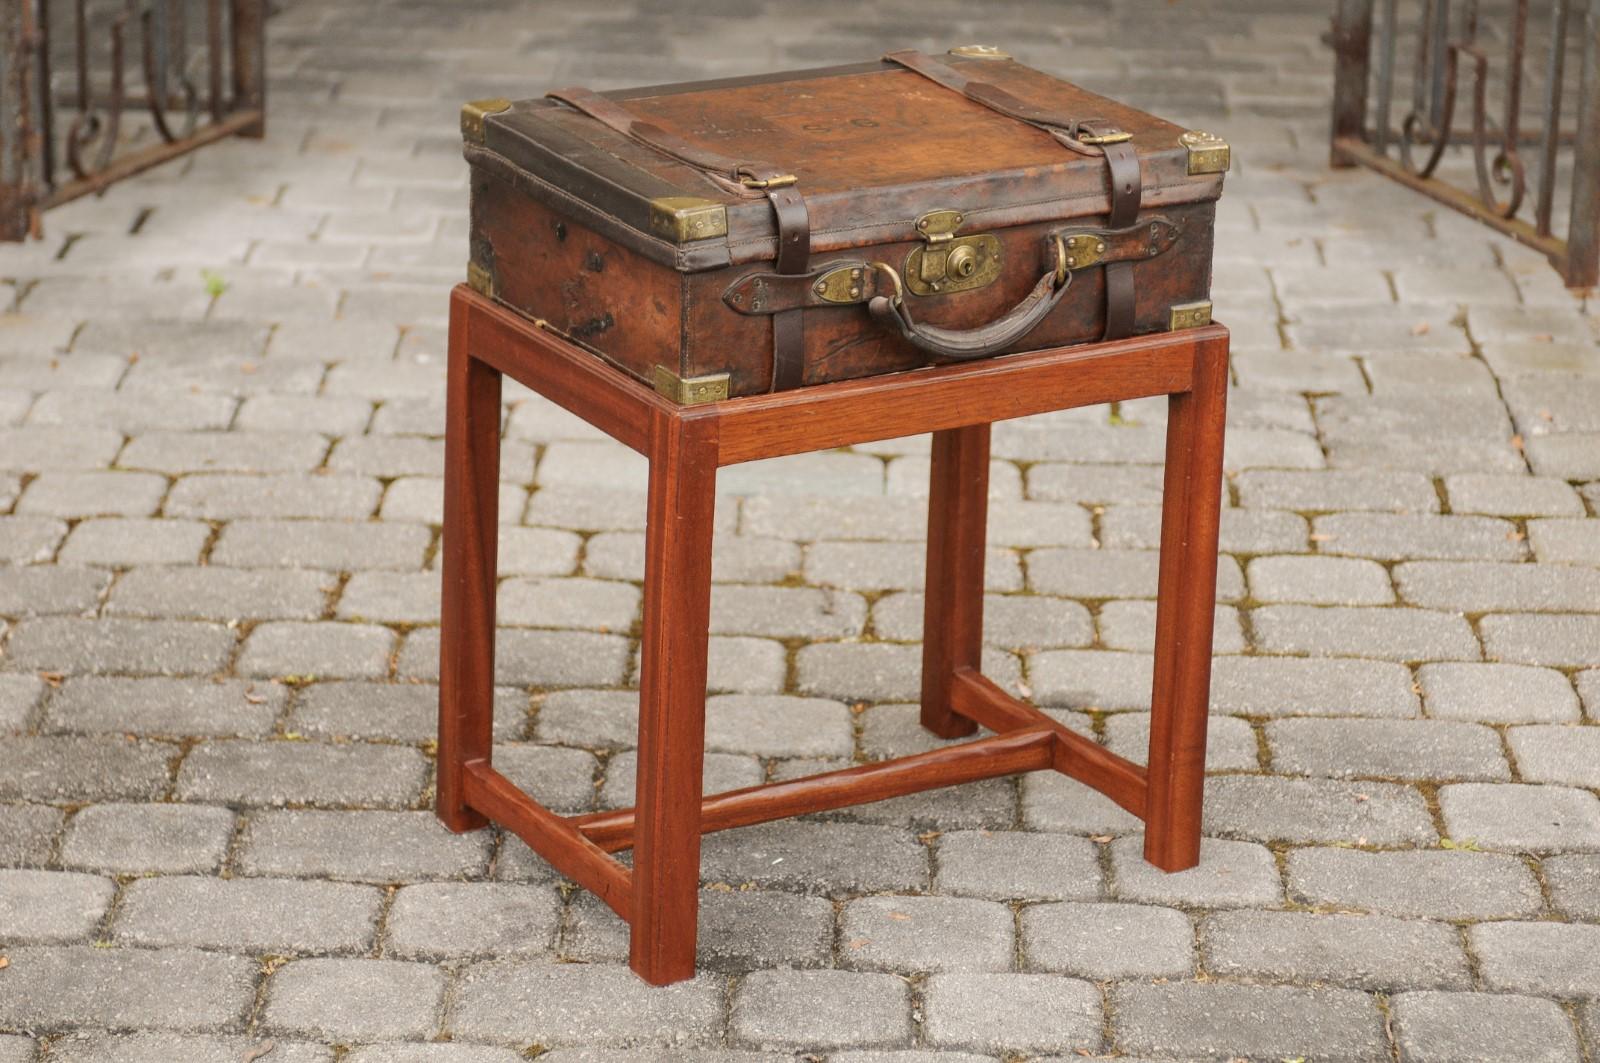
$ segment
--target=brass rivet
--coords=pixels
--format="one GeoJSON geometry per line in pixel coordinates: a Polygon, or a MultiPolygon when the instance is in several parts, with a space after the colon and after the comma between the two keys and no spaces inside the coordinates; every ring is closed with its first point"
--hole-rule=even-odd
{"type": "Polygon", "coordinates": [[[856,268],[851,270],[851,275],[852,279],[859,279],[862,275],[862,269],[856,268]]]}
{"type": "Polygon", "coordinates": [[[827,286],[825,281],[819,280],[815,286],[815,291],[820,294],[825,293],[827,286]]]}
{"type": "Polygon", "coordinates": [[[1104,242],[1097,242],[1095,250],[1099,253],[1104,253],[1106,249],[1106,246],[1104,242]]]}
{"type": "Polygon", "coordinates": [[[853,287],[849,289],[849,295],[851,298],[855,298],[859,297],[861,290],[859,287],[853,287]]]}
{"type": "Polygon", "coordinates": [[[1076,258],[1070,255],[1066,260],[1067,266],[1072,266],[1076,265],[1076,258]]]}

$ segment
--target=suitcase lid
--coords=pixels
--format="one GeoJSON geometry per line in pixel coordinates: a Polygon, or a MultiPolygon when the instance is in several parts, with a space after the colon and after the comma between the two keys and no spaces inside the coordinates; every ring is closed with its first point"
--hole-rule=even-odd
{"type": "MultiPolygon", "coordinates": [[[[918,239],[917,219],[937,209],[961,212],[961,235],[1022,224],[1104,215],[1109,211],[1109,181],[1105,159],[1072,151],[1040,128],[1002,114],[892,62],[873,63],[617,91],[604,94],[646,122],[717,153],[771,163],[795,175],[810,216],[811,251],[817,253],[918,239]]],[[[777,244],[773,211],[766,198],[743,198],[696,169],[555,100],[478,101],[462,111],[467,158],[473,165],[495,172],[659,260],[689,272],[775,258],[777,244]]],[[[1129,132],[1141,163],[1145,208],[1217,199],[1229,156],[1225,142],[1191,131],[1000,56],[968,57],[956,51],[945,59],[951,66],[1027,100],[1085,120],[1094,118],[1129,132]]]]}

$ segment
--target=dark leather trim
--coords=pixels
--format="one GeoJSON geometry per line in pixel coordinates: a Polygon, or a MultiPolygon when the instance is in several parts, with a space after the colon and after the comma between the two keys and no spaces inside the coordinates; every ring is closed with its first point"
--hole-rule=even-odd
{"type": "Polygon", "coordinates": [[[1026,297],[1003,316],[982,326],[965,330],[955,330],[917,323],[905,302],[881,295],[873,298],[868,305],[869,311],[878,322],[896,331],[905,339],[922,350],[946,360],[961,360],[988,356],[1005,350],[1021,340],[1053,310],[1070,286],[1070,280],[1056,287],[1053,267],[1044,273],[1026,297]]]}
{"type": "MultiPolygon", "coordinates": [[[[775,266],[778,273],[784,275],[798,275],[806,273],[810,256],[810,235],[809,214],[803,197],[795,187],[768,189],[767,196],[774,211],[778,244],[775,266]]],[[[773,332],[773,362],[772,391],[788,390],[801,384],[804,372],[804,334],[803,313],[799,308],[775,314],[773,332]]]]}
{"type": "Polygon", "coordinates": [[[721,299],[730,308],[739,313],[752,316],[779,313],[787,310],[820,307],[860,305],[879,293],[879,275],[866,260],[830,260],[805,273],[785,274],[764,271],[747,273],[739,278],[724,291],[721,299]],[[815,283],[823,276],[840,268],[861,270],[860,296],[842,302],[823,298],[816,290],[815,283]]]}
{"type": "MultiPolygon", "coordinates": [[[[1113,229],[1132,226],[1137,220],[1142,200],[1142,175],[1138,154],[1129,142],[1104,146],[1110,184],[1111,208],[1108,220],[1113,229]]],[[[1118,261],[1109,265],[1105,270],[1106,322],[1103,338],[1109,340],[1124,338],[1133,334],[1137,296],[1132,261],[1118,261]]]]}

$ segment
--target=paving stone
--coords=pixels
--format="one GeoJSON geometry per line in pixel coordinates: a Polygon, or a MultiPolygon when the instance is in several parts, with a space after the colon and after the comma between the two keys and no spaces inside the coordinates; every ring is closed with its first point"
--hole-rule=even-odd
{"type": "Polygon", "coordinates": [[[373,415],[373,404],[370,399],[346,396],[318,395],[278,395],[262,394],[247,397],[240,406],[234,422],[235,430],[268,432],[275,431],[295,432],[314,431],[327,435],[340,436],[364,431],[373,415]]]}
{"type": "Polygon", "coordinates": [[[18,736],[0,742],[0,800],[89,801],[125,798],[160,798],[169,786],[169,763],[179,754],[179,747],[170,744],[129,740],[121,737],[18,736]]]}
{"type": "Polygon", "coordinates": [[[497,607],[497,620],[502,624],[531,626],[545,628],[586,628],[604,631],[627,632],[639,616],[640,589],[625,582],[566,577],[557,579],[509,579],[500,586],[497,607]]]}
{"type": "MultiPolygon", "coordinates": [[[[1042,706],[1065,708],[1089,708],[1106,710],[1149,709],[1154,658],[1148,653],[1089,650],[1053,650],[1028,655],[1028,675],[1036,703],[1042,706]]],[[[999,680],[989,668],[984,673],[999,680]]]]}
{"type": "Polygon", "coordinates": [[[101,804],[84,808],[74,816],[61,847],[61,864],[66,867],[123,874],[176,874],[213,872],[221,865],[234,830],[235,817],[228,809],[199,805],[159,804],[101,804]]]}
{"type": "MultiPolygon", "coordinates": [[[[1159,555],[1154,551],[1041,549],[1030,552],[1027,559],[1028,586],[1039,594],[1084,599],[1156,597],[1159,555]]],[[[1237,562],[1223,555],[1218,562],[1218,601],[1232,601],[1243,597],[1243,578],[1237,562]]]]}
{"type": "Polygon", "coordinates": [[[1236,478],[1241,507],[1286,509],[1304,513],[1358,510],[1400,513],[1436,513],[1440,507],[1439,498],[1428,476],[1413,472],[1334,470],[1324,471],[1246,470],[1236,478]]]}
{"type": "MultiPolygon", "coordinates": [[[[496,768],[541,804],[562,811],[589,810],[595,803],[595,779],[598,769],[596,758],[587,751],[547,747],[517,743],[495,745],[492,754],[496,768]]],[[[619,782],[624,775],[630,784],[636,769],[631,761],[626,765],[616,765],[619,782]]],[[[632,792],[630,788],[622,804],[632,804],[632,792]]]]}
{"type": "Polygon", "coordinates": [[[1455,850],[1369,852],[1351,849],[1294,849],[1287,858],[1291,898],[1303,903],[1334,905],[1399,915],[1449,919],[1491,918],[1536,913],[1544,906],[1538,885],[1528,868],[1518,859],[1508,855],[1455,850]]]}
{"type": "Polygon", "coordinates": [[[239,401],[231,396],[215,394],[197,394],[174,390],[159,395],[146,392],[73,389],[46,392],[39,397],[29,414],[28,425],[88,425],[134,434],[156,430],[206,431],[227,429],[239,401]]]}
{"type": "Polygon", "coordinates": [[[1537,519],[1528,521],[1528,532],[1534,555],[1540,562],[1600,566],[1600,520],[1581,518],[1537,519]]]}
{"type": "Polygon", "coordinates": [[[1440,664],[1425,664],[1418,671],[1418,679],[1430,716],[1496,723],[1567,722],[1579,719],[1578,699],[1566,677],[1553,670],[1510,664],[1440,664]]]}
{"type": "Polygon", "coordinates": [[[6,1035],[0,1035],[0,1063],[32,1063],[35,1059],[35,1042],[31,1037],[6,1035]]]}
{"type": "Polygon", "coordinates": [[[766,695],[719,695],[706,699],[706,749],[713,752],[742,753],[765,757],[848,757],[854,752],[854,720],[848,708],[840,702],[827,699],[766,695]]]}
{"type": "Polygon", "coordinates": [[[1421,559],[1511,561],[1524,559],[1529,551],[1511,522],[1491,517],[1425,514],[1337,513],[1313,519],[1313,534],[1326,537],[1318,540],[1321,553],[1356,556],[1391,561],[1405,561],[1421,559]]]}
{"type": "Polygon", "coordinates": [[[1283,890],[1272,854],[1263,846],[1254,843],[1207,837],[1201,840],[1200,863],[1195,868],[1178,872],[1164,872],[1143,860],[1143,836],[1122,837],[1111,843],[1112,873],[1112,895],[1123,901],[1207,908],[1276,906],[1282,902],[1283,890]]]}
{"type": "Polygon", "coordinates": [[[289,962],[270,976],[261,1022],[269,1030],[332,1040],[380,1039],[414,1039],[428,1037],[437,1030],[446,981],[445,972],[427,965],[387,960],[357,959],[302,959],[289,962]]]}
{"type": "Polygon", "coordinates": [[[640,1044],[692,1045],[716,1038],[722,1023],[722,992],[718,982],[707,976],[666,987],[650,987],[623,966],[516,961],[478,963],[464,969],[455,990],[449,1025],[459,1039],[523,1045],[535,1042],[545,1045],[622,1046],[640,1044]]]}
{"type": "Polygon", "coordinates": [[[1117,987],[1110,995],[1114,1037],[1119,1049],[1165,1055],[1216,1057],[1242,1053],[1260,1058],[1306,1057],[1332,1061],[1375,1061],[1389,1059],[1381,1016],[1372,997],[1354,990],[1248,986],[1217,983],[1175,983],[1150,985],[1130,984],[1117,987]]]}
{"type": "Polygon", "coordinates": [[[206,674],[222,668],[233,648],[233,632],[219,624],[121,619],[49,618],[23,620],[9,639],[8,650],[12,667],[69,673],[206,674]]]}
{"type": "Polygon", "coordinates": [[[191,618],[229,621],[245,618],[265,620],[282,619],[310,620],[322,616],[328,599],[337,587],[337,579],[330,573],[311,571],[271,572],[203,566],[139,568],[120,577],[105,607],[108,614],[153,618],[191,618]]]}
{"type": "MultiPolygon", "coordinates": [[[[925,573],[925,548],[905,544],[847,542],[821,542],[807,548],[803,570],[805,580],[813,585],[861,591],[923,588],[925,573]]],[[[1022,588],[1022,573],[1015,552],[991,547],[986,553],[985,588],[991,591],[1016,591],[1022,588]]]]}
{"type": "Polygon", "coordinates": [[[0,561],[7,563],[31,563],[51,560],[68,531],[65,522],[51,518],[8,516],[0,516],[0,561]]]}
{"type": "Polygon", "coordinates": [[[1273,605],[1251,610],[1250,620],[1257,647],[1267,653],[1370,657],[1394,660],[1477,660],[1481,655],[1469,622],[1457,614],[1406,608],[1390,609],[1327,606],[1273,605]]]}
{"type": "Polygon", "coordinates": [[[1600,925],[1547,922],[1494,922],[1476,924],[1467,930],[1470,945],[1477,956],[1484,986],[1488,989],[1566,998],[1600,998],[1600,925]]]}
{"type": "Polygon", "coordinates": [[[51,1048],[52,1063],[211,1063],[218,1060],[243,1059],[249,1052],[271,1044],[275,1063],[332,1063],[334,1057],[332,1048],[308,1043],[253,1037],[143,1032],[126,1034],[70,1034],[56,1041],[51,1048]]]}
{"type": "Polygon", "coordinates": [[[375,479],[357,476],[276,474],[246,475],[218,473],[184,476],[177,481],[166,503],[167,514],[215,520],[242,518],[299,518],[356,520],[372,515],[383,489],[375,479]]]}
{"type": "MultiPolygon", "coordinates": [[[[520,575],[541,576],[570,574],[576,568],[578,552],[583,541],[575,533],[543,528],[501,527],[499,534],[499,571],[502,576],[520,575]]],[[[439,564],[436,558],[434,568],[439,564]]]]}
{"type": "Polygon", "coordinates": [[[1157,504],[1161,500],[1163,479],[1161,468],[1137,466],[1120,467],[1040,462],[1030,465],[1026,471],[1027,493],[1029,498],[1061,502],[1097,503],[1157,504]]]}
{"type": "MultiPolygon", "coordinates": [[[[392,1043],[386,1043],[356,1047],[343,1058],[350,1063],[519,1063],[525,1057],[511,1049],[443,1042],[435,1043],[392,1043]]],[[[557,1063],[557,1055],[551,1055],[551,1063],[557,1063]]]]}
{"type": "Polygon", "coordinates": [[[499,883],[427,883],[403,887],[396,893],[386,921],[385,954],[405,959],[435,960],[459,957],[520,956],[540,954],[550,951],[561,914],[560,896],[549,888],[499,883]]]}
{"type": "Polygon", "coordinates": [[[1415,991],[1395,995],[1390,1001],[1401,1058],[1409,1063],[1485,1063],[1514,1060],[1530,1063],[1573,1063],[1580,1058],[1578,1043],[1569,1019],[1559,1006],[1548,1000],[1504,994],[1415,991]]]}
{"type": "Polygon", "coordinates": [[[1570,485],[1560,479],[1511,475],[1464,474],[1445,478],[1445,486],[1453,513],[1532,517],[1547,516],[1583,516],[1584,510],[1582,502],[1570,485]]]}
{"type": "Polygon", "coordinates": [[[1499,611],[1547,611],[1588,612],[1600,609],[1600,572],[1568,566],[1437,562],[1408,562],[1395,566],[1395,578],[1404,599],[1419,605],[1475,613],[1499,611]]]}
{"type": "MultiPolygon", "coordinates": [[[[1293,513],[1273,510],[1229,508],[1221,510],[1219,548],[1222,552],[1249,554],[1304,551],[1308,547],[1308,530],[1305,518],[1293,513]]],[[[1157,550],[1160,545],[1160,508],[1151,506],[1111,506],[1100,517],[1100,540],[1106,548],[1157,550]]]]}
{"type": "Polygon", "coordinates": [[[1575,918],[1600,922],[1600,854],[1573,854],[1547,857],[1543,862],[1544,877],[1549,889],[1553,908],[1575,918]]]}
{"type": "Polygon", "coordinates": [[[717,584],[712,587],[710,631],[714,634],[734,634],[786,638],[845,638],[859,636],[863,630],[867,612],[866,602],[859,594],[838,590],[717,584]]]}
{"type": "Polygon", "coordinates": [[[1013,914],[1003,905],[994,902],[964,898],[889,896],[861,898],[844,906],[841,926],[843,963],[848,967],[867,970],[930,971],[1010,970],[1014,948],[1013,914]]]}
{"type": "Polygon", "coordinates": [[[104,949],[83,945],[59,947],[27,947],[10,950],[6,979],[7,993],[0,997],[0,1024],[42,1032],[85,1026],[116,1029],[143,1027],[156,1029],[195,1030],[235,1026],[244,1020],[253,1004],[256,962],[247,958],[183,949],[104,949]]]}
{"type": "Polygon", "coordinates": [[[239,870],[250,875],[279,875],[381,883],[446,879],[482,874],[488,864],[493,837],[485,830],[459,835],[449,833],[431,812],[277,810],[254,813],[248,821],[238,859],[239,870]]]}
{"type": "MultiPolygon", "coordinates": [[[[920,688],[921,647],[883,643],[817,643],[804,646],[795,654],[796,686],[801,693],[838,698],[845,701],[873,701],[908,700],[917,696],[920,688]]],[[[1011,687],[1020,676],[1015,657],[990,649],[983,653],[983,673],[1002,686],[1011,687]]]]}
{"type": "Polygon", "coordinates": [[[156,474],[128,472],[63,472],[44,472],[31,481],[16,505],[15,511],[23,514],[78,518],[100,516],[147,516],[156,512],[167,489],[167,479],[156,474]]]}
{"type": "Polygon", "coordinates": [[[1125,834],[1142,829],[1141,821],[1097,791],[1078,781],[1054,772],[1037,772],[1024,776],[1021,783],[1022,822],[1027,829],[1092,835],[1125,834]]]}
{"type": "Polygon", "coordinates": [[[1479,724],[1426,720],[1301,719],[1276,720],[1265,727],[1275,772],[1336,778],[1389,778],[1443,780],[1505,780],[1511,778],[1497,732],[1479,724]]]}
{"type": "Polygon", "coordinates": [[[1514,615],[1492,614],[1481,619],[1479,629],[1483,637],[1486,656],[1493,660],[1560,667],[1582,667],[1600,664],[1600,615],[1514,615]]]}
{"type": "Polygon", "coordinates": [[[177,776],[176,795],[183,800],[220,803],[246,807],[297,805],[332,807],[410,807],[420,797],[427,772],[427,761],[418,750],[370,743],[332,744],[291,741],[218,740],[199,744],[187,755],[177,776]]]}
{"type": "Polygon", "coordinates": [[[1536,474],[1564,480],[1590,479],[1600,476],[1600,459],[1597,455],[1596,443],[1600,438],[1600,432],[1570,432],[1553,435],[1535,436],[1527,440],[1526,449],[1528,464],[1536,474]]]}
{"type": "MultiPolygon", "coordinates": [[[[602,633],[503,629],[496,632],[496,682],[509,685],[546,687],[611,686],[623,683],[628,664],[629,644],[622,636],[602,633]]],[[[437,628],[411,633],[399,655],[397,672],[404,679],[438,680],[439,640],[437,628]]]]}
{"type": "Polygon", "coordinates": [[[234,430],[226,432],[150,432],[134,437],[116,458],[119,468],[151,470],[173,476],[198,472],[308,472],[321,465],[328,449],[327,437],[313,431],[290,431],[259,432],[234,430]]]}
{"type": "MultiPolygon", "coordinates": [[[[1132,601],[1110,601],[1102,604],[1097,621],[1101,643],[1105,648],[1148,652],[1154,649],[1156,622],[1156,603],[1148,600],[1132,601]]],[[[1232,606],[1220,605],[1215,608],[1213,623],[1213,653],[1230,654],[1244,652],[1245,642],[1238,611],[1232,606]]]]}
{"type": "Polygon", "coordinates": [[[938,840],[935,861],[935,882],[938,892],[1000,900],[1019,899],[1093,901],[1102,894],[1102,879],[1097,846],[1086,839],[1064,835],[1011,831],[968,830],[945,833],[938,840]]]}
{"type": "Polygon", "coordinates": [[[295,954],[362,953],[371,947],[383,897],[376,887],[296,880],[173,876],[137,880],[128,887],[116,915],[115,940],[120,944],[147,947],[188,946],[248,953],[295,954]]]}
{"type": "Polygon", "coordinates": [[[908,1044],[911,1038],[910,989],[904,981],[893,975],[828,970],[756,971],[744,978],[734,994],[729,1029],[734,1042],[772,1048],[789,1046],[815,1048],[908,1044]]]}
{"type": "Polygon", "coordinates": [[[1312,556],[1272,556],[1252,558],[1247,565],[1246,574],[1252,597],[1261,602],[1285,602],[1349,606],[1389,604],[1396,600],[1387,571],[1376,562],[1359,559],[1312,556]]]}
{"type": "Polygon", "coordinates": [[[1271,776],[1231,775],[1208,780],[1205,807],[1205,828],[1209,833],[1252,840],[1327,843],[1342,841],[1379,845],[1431,844],[1438,838],[1421,793],[1408,786],[1382,782],[1283,778],[1271,776]]]}
{"type": "Polygon", "coordinates": [[[538,705],[534,737],[541,742],[588,747],[630,747],[636,744],[639,699],[636,691],[580,690],[566,690],[549,693],[538,705]]]}
{"type": "Polygon", "coordinates": [[[76,525],[60,552],[59,559],[66,563],[123,567],[139,565],[189,565],[197,561],[212,531],[199,521],[133,518],[96,518],[83,521],[76,525]]]}
{"type": "Polygon", "coordinates": [[[1212,666],[1211,711],[1266,716],[1297,715],[1351,715],[1411,718],[1420,714],[1420,704],[1409,669],[1397,663],[1348,659],[1233,657],[1217,657],[1212,666]]]}
{"type": "Polygon", "coordinates": [[[1456,840],[1472,840],[1488,848],[1533,852],[1600,849],[1600,798],[1577,788],[1525,784],[1461,783],[1440,788],[1439,803],[1449,835],[1456,840]]]}
{"type": "Polygon", "coordinates": [[[102,469],[110,466],[123,446],[124,438],[121,432],[109,428],[80,426],[29,425],[24,427],[0,427],[0,468],[21,472],[46,472],[51,470],[102,469]]]}
{"type": "MultiPolygon", "coordinates": [[[[436,686],[410,683],[379,683],[355,681],[335,681],[314,683],[301,689],[286,725],[289,731],[309,737],[375,739],[402,742],[426,742],[437,737],[439,691],[436,686]]],[[[502,687],[494,691],[494,733],[497,740],[517,739],[525,729],[528,700],[525,692],[502,687]]]]}
{"type": "Polygon", "coordinates": [[[388,675],[390,657],[394,650],[395,636],[386,628],[369,624],[284,621],[275,621],[258,625],[246,639],[236,668],[244,674],[265,677],[295,676],[323,678],[381,678],[388,675]]]}
{"type": "Polygon", "coordinates": [[[981,973],[958,972],[932,975],[924,990],[924,1034],[930,1044],[998,1053],[1025,1050],[1090,1052],[1101,1047],[1103,1011],[1100,990],[1086,981],[1041,974],[981,973]]]}
{"type": "Polygon", "coordinates": [[[116,891],[114,881],[96,875],[38,870],[0,870],[0,939],[12,944],[52,944],[86,940],[95,935],[116,891]]]}
{"type": "MultiPolygon", "coordinates": [[[[1255,771],[1261,766],[1256,734],[1248,721],[1226,716],[1216,716],[1209,719],[1206,747],[1206,767],[1208,771],[1255,771]]],[[[1112,751],[1141,765],[1147,764],[1150,735],[1150,714],[1142,712],[1112,714],[1105,720],[1106,744],[1112,751]]]]}
{"type": "MultiPolygon", "coordinates": [[[[714,536],[712,552],[712,578],[715,583],[759,583],[784,581],[801,570],[802,552],[798,544],[780,539],[720,533],[714,536]]],[[[643,580],[645,540],[642,532],[615,531],[596,534],[588,540],[584,562],[585,572],[596,577],[639,581],[643,580]]]]}
{"type": "Polygon", "coordinates": [[[909,830],[864,824],[787,821],[707,835],[702,843],[702,876],[705,881],[826,894],[924,890],[929,886],[929,854],[909,830]]]}
{"type": "Polygon", "coordinates": [[[440,618],[441,606],[441,580],[436,572],[364,572],[354,574],[346,583],[340,595],[336,613],[340,619],[361,622],[417,624],[437,624],[440,618]]]}
{"type": "MultiPolygon", "coordinates": [[[[1093,642],[1093,622],[1087,609],[1075,602],[1030,595],[985,595],[983,600],[984,640],[988,645],[1025,652],[1039,647],[1086,646],[1093,642]]],[[[883,596],[873,607],[873,630],[881,638],[906,641],[922,640],[925,603],[924,595],[917,593],[898,592],[883,596]]]]}
{"type": "MultiPolygon", "coordinates": [[[[774,891],[713,888],[700,892],[696,964],[699,969],[744,973],[753,969],[827,966],[831,962],[835,933],[834,905],[827,899],[774,891]]],[[[627,962],[629,951],[628,926],[593,895],[577,895],[569,906],[561,949],[562,958],[590,962],[627,962]]]]}
{"type": "Polygon", "coordinates": [[[1473,978],[1455,928],[1445,923],[1376,915],[1320,914],[1304,912],[1229,911],[1206,917],[1199,929],[1207,970],[1215,975],[1280,982],[1311,982],[1364,989],[1389,990],[1400,988],[1471,988],[1473,978]]]}
{"type": "MultiPolygon", "coordinates": [[[[708,795],[757,785],[764,781],[764,773],[759,761],[751,756],[707,753],[703,761],[702,792],[708,795]]],[[[611,808],[630,807],[636,803],[637,752],[630,750],[613,756],[607,763],[605,781],[598,796],[600,806],[611,808]]],[[[550,753],[587,755],[571,750],[549,750],[550,753]]],[[[593,798],[592,792],[586,794],[585,808],[593,798]]]]}
{"type": "Polygon", "coordinates": [[[347,571],[420,569],[433,535],[426,525],[383,522],[270,521],[232,521],[223,530],[210,554],[211,563],[247,568],[312,569],[347,571]]]}
{"type": "Polygon", "coordinates": [[[1187,915],[1174,909],[1144,904],[1085,903],[1032,905],[1022,911],[1020,924],[1025,965],[1030,969],[1065,973],[1100,982],[1134,978],[1186,978],[1193,974],[1195,963],[1194,929],[1187,915]]]}
{"type": "Polygon", "coordinates": [[[1529,782],[1562,784],[1600,790],[1600,728],[1553,725],[1535,725],[1509,728],[1506,732],[1506,738],[1517,764],[1521,778],[1529,782]]]}
{"type": "Polygon", "coordinates": [[[68,679],[49,700],[44,730],[59,732],[132,734],[148,736],[227,735],[265,735],[272,731],[276,718],[287,702],[287,690],[276,684],[234,680],[195,680],[82,676],[68,679]]]}
{"type": "Polygon", "coordinates": [[[8,732],[18,733],[27,730],[46,685],[40,677],[20,675],[0,675],[0,734],[8,732]]]}

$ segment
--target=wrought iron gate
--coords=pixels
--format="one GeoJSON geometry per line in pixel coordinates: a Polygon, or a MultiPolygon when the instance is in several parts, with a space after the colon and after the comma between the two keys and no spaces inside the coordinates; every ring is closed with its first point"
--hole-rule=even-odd
{"type": "Polygon", "coordinates": [[[18,240],[39,232],[41,210],[105,188],[110,183],[225,136],[262,136],[265,117],[264,22],[267,0],[0,0],[0,239],[18,240]]]}
{"type": "Polygon", "coordinates": [[[1594,286],[1600,279],[1600,0],[1547,0],[1534,12],[1529,0],[1480,5],[1479,0],[1338,0],[1333,30],[1336,70],[1331,154],[1334,166],[1365,165],[1486,223],[1548,256],[1570,286],[1594,286]],[[1397,101],[1397,68],[1410,58],[1410,102],[1397,101]],[[1496,85],[1498,108],[1490,103],[1496,85]]]}

